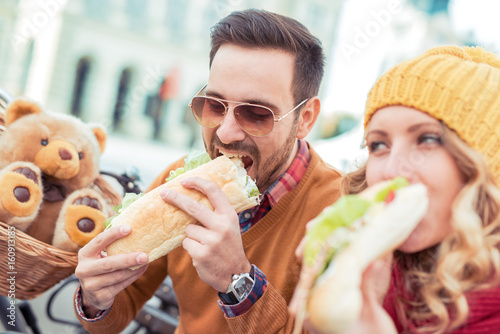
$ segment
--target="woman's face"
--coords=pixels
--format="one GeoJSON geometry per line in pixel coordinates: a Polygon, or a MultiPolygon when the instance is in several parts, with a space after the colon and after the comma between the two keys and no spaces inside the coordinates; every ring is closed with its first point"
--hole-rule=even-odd
{"type": "Polygon", "coordinates": [[[451,215],[453,201],[465,182],[464,178],[451,154],[445,148],[442,127],[438,120],[427,114],[412,108],[401,106],[390,106],[378,110],[372,117],[367,127],[366,141],[369,151],[366,173],[368,186],[399,176],[407,178],[410,183],[422,183],[428,188],[429,204],[427,213],[409,237],[398,249],[407,253],[416,253],[439,243],[452,232],[451,215]]]}

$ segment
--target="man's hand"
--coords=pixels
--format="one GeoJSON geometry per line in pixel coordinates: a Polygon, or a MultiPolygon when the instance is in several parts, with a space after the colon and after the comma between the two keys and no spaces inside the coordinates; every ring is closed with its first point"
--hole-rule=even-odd
{"type": "Polygon", "coordinates": [[[128,269],[131,267],[147,263],[148,259],[147,254],[136,252],[138,253],[123,254],[107,257],[104,252],[106,247],[113,242],[128,235],[131,231],[130,226],[126,225],[109,228],[98,235],[79,251],[78,256],[78,265],[75,271],[76,276],[79,278],[82,291],[83,307],[86,316],[92,318],[101,310],[108,309],[112,305],[117,294],[131,284],[142,275],[147,268],[147,265],[135,270],[128,269]]]}
{"type": "Polygon", "coordinates": [[[200,278],[218,291],[225,293],[230,282],[232,275],[251,271],[251,266],[244,252],[239,225],[238,217],[222,190],[214,183],[199,177],[184,178],[181,183],[184,187],[195,189],[206,195],[214,208],[213,211],[190,197],[174,191],[165,189],[159,194],[166,202],[179,208],[195,218],[201,225],[190,224],[186,229],[186,237],[183,242],[183,247],[190,255],[200,278]]]}

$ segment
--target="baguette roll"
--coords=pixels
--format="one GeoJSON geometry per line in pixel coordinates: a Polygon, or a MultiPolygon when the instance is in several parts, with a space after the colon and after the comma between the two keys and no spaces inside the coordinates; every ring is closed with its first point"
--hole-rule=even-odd
{"type": "Polygon", "coordinates": [[[427,189],[421,184],[409,185],[405,179],[399,178],[377,184],[356,195],[348,195],[324,210],[312,223],[306,234],[306,243],[304,251],[304,262],[301,272],[301,276],[290,305],[290,311],[297,316],[295,334],[300,331],[305,318],[320,333],[340,333],[350,328],[360,316],[363,303],[361,288],[361,281],[364,270],[374,261],[387,255],[405,241],[426,213],[428,205],[427,189]]]}
{"type": "Polygon", "coordinates": [[[108,246],[106,250],[108,256],[124,253],[144,252],[148,255],[149,263],[180,246],[185,236],[185,230],[188,225],[197,223],[193,217],[178,208],[167,203],[160,197],[160,190],[167,188],[189,196],[212,210],[212,205],[206,196],[197,190],[183,187],[180,182],[183,178],[197,176],[211,181],[218,185],[226,195],[234,210],[238,213],[257,205],[259,201],[259,196],[247,191],[249,180],[254,187],[253,181],[248,177],[240,159],[221,156],[209,162],[201,165],[178,176],[145,194],[127,207],[112,221],[112,226],[131,225],[132,232],[124,238],[117,240],[108,246]]]}

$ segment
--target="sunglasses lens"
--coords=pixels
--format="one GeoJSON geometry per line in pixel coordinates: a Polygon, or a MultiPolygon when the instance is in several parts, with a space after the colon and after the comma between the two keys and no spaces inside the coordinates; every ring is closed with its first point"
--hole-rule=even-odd
{"type": "Polygon", "coordinates": [[[226,111],[225,105],[221,102],[207,97],[195,97],[192,101],[192,108],[193,114],[196,119],[201,125],[205,127],[212,128],[220,124],[223,119],[225,115],[226,111]]]}
{"type": "Polygon", "coordinates": [[[263,107],[252,105],[239,105],[234,108],[234,113],[237,121],[242,128],[248,133],[255,136],[264,136],[268,134],[272,131],[274,124],[274,116],[271,110],[263,107]]]}

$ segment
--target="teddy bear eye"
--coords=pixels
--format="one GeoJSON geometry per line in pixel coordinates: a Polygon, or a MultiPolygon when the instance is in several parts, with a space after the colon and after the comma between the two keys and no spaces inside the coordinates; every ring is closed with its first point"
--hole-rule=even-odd
{"type": "Polygon", "coordinates": [[[79,152],[78,155],[80,160],[82,160],[84,156],[83,152],[79,152]]]}
{"type": "Polygon", "coordinates": [[[43,146],[47,146],[48,144],[48,140],[46,139],[42,139],[41,142],[42,147],[43,146]]]}

